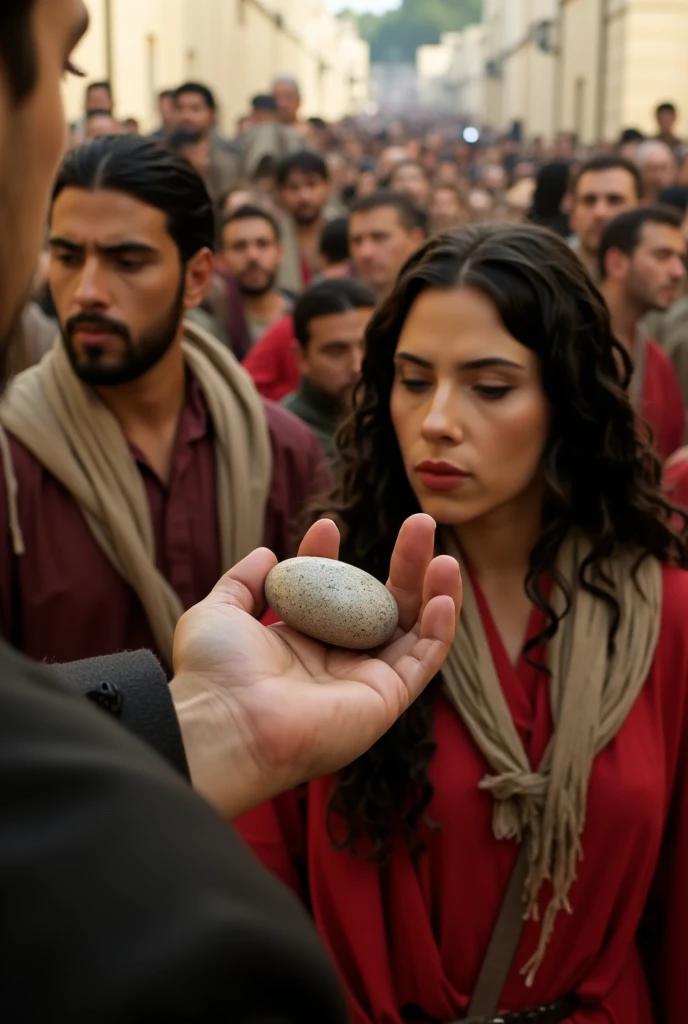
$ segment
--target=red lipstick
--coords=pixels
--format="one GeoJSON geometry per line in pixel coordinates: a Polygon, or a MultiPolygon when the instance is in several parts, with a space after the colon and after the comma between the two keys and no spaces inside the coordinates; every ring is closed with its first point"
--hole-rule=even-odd
{"type": "Polygon", "coordinates": [[[415,470],[421,483],[428,489],[438,491],[450,491],[462,485],[471,475],[455,465],[445,461],[425,460],[416,466],[415,470]]]}

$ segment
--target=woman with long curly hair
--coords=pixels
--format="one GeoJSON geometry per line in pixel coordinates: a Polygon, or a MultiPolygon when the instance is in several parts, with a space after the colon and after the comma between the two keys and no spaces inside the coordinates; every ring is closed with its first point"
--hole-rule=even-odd
{"type": "Polygon", "coordinates": [[[355,412],[340,438],[343,462],[341,485],[320,511],[337,517],[343,536],[341,557],[384,579],[400,523],[420,509],[437,520],[437,547],[461,561],[465,603],[452,651],[439,679],[372,750],[344,771],[275,800],[237,823],[260,858],[304,898],[347,986],[353,1024],[449,1023],[465,1016],[515,864],[524,861],[522,938],[499,1002],[506,1023],[683,1024],[688,1006],[688,573],[688,550],[674,527],[677,513],[661,496],[661,465],[639,429],[627,392],[631,363],[612,335],[605,302],[565,243],[540,227],[472,228],[432,239],[404,267],[393,293],[372,320],[355,412]]]}

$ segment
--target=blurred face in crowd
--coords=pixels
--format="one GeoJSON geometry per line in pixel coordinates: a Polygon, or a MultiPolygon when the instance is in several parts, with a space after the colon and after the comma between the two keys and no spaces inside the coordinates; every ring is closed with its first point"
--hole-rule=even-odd
{"type": "Polygon", "coordinates": [[[87,117],[85,136],[87,141],[97,137],[124,133],[122,126],[111,114],[98,112],[87,117]]]}
{"type": "Polygon", "coordinates": [[[676,112],[670,108],[663,108],[658,110],[657,115],[657,121],[660,134],[665,135],[673,134],[673,130],[675,126],[677,118],[676,112]]]}
{"type": "Polygon", "coordinates": [[[362,308],[313,318],[309,324],[308,346],[304,349],[299,343],[296,347],[297,358],[301,374],[306,377],[317,387],[341,403],[346,405],[360,376],[365,344],[365,331],[373,312],[373,308],[362,308]]]}
{"type": "Polygon", "coordinates": [[[532,178],[535,178],[537,174],[537,166],[533,161],[527,160],[520,160],[514,168],[513,177],[515,182],[532,178]]]}
{"type": "Polygon", "coordinates": [[[676,160],[670,148],[662,142],[652,142],[640,147],[637,157],[638,164],[644,183],[646,194],[650,197],[656,196],[664,189],[669,187],[675,183],[677,172],[676,160]]]}
{"type": "Polygon", "coordinates": [[[424,168],[417,163],[402,163],[396,167],[390,178],[390,188],[394,191],[408,196],[416,207],[420,209],[426,209],[429,201],[432,187],[424,168]]]}
{"type": "Polygon", "coordinates": [[[378,189],[378,182],[374,171],[364,171],[359,174],[356,186],[356,196],[360,198],[371,194],[378,189]]]}
{"type": "Polygon", "coordinates": [[[330,197],[331,189],[330,183],[319,174],[295,169],[291,171],[280,191],[280,199],[286,211],[292,215],[298,224],[305,226],[315,223],[320,217],[330,197]]]}
{"type": "Polygon", "coordinates": [[[506,329],[493,302],[474,288],[447,290],[428,289],[418,297],[411,308],[398,341],[390,406],[391,416],[408,479],[423,511],[442,523],[457,526],[489,515],[540,490],[541,462],[549,431],[550,409],[541,381],[540,363],[535,353],[519,343],[506,329]]]}
{"type": "Polygon", "coordinates": [[[224,266],[235,278],[242,293],[248,296],[262,296],[274,288],[277,273],[282,262],[283,254],[274,227],[266,218],[242,218],[225,225],[222,232],[222,244],[221,255],[224,266]]]}
{"type": "Polygon", "coordinates": [[[430,222],[432,231],[435,232],[455,227],[467,222],[467,212],[456,187],[437,187],[433,193],[429,209],[430,222]]]}
{"type": "Polygon", "coordinates": [[[398,210],[392,206],[380,206],[374,210],[351,213],[349,229],[350,252],[358,276],[381,299],[391,291],[399,271],[408,258],[415,252],[422,240],[422,232],[416,228],[410,229],[403,224],[398,210]]]}
{"type": "Polygon", "coordinates": [[[227,217],[234,213],[243,206],[250,205],[254,205],[255,197],[251,191],[247,188],[238,188],[230,191],[226,196],[224,200],[221,212],[222,218],[227,217]]]}
{"type": "Polygon", "coordinates": [[[378,161],[377,174],[379,180],[383,180],[389,177],[396,166],[409,158],[409,152],[404,146],[388,146],[382,153],[378,161]]]}
{"type": "Polygon", "coordinates": [[[0,242],[0,354],[0,384],[4,381],[8,346],[35,273],[38,255],[43,243],[51,184],[66,143],[66,132],[60,85],[68,66],[71,53],[88,26],[86,10],[81,0],[36,0],[31,9],[29,25],[36,58],[37,76],[32,92],[18,106],[11,95],[4,75],[0,75],[0,210],[3,226],[0,242]]]}
{"type": "Polygon", "coordinates": [[[197,305],[204,296],[213,272],[210,250],[201,250],[182,269],[179,250],[168,231],[166,214],[128,194],[107,189],[92,191],[68,187],[54,201],[50,222],[50,258],[49,283],[68,356],[78,377],[92,386],[122,385],[138,378],[158,363],[181,333],[183,312],[197,305]]]}
{"type": "Polygon", "coordinates": [[[93,111],[107,111],[112,112],[113,106],[113,101],[111,92],[109,88],[105,86],[96,86],[88,89],[86,95],[86,113],[93,111]]]}
{"type": "Polygon", "coordinates": [[[278,119],[277,110],[264,107],[258,107],[253,109],[250,118],[246,119],[247,122],[244,128],[240,123],[240,131],[245,131],[254,126],[275,123],[278,119]]]}
{"type": "Polygon", "coordinates": [[[351,137],[346,139],[344,146],[344,155],[352,164],[357,165],[363,160],[365,154],[364,147],[362,140],[356,137],[351,137]]]}
{"type": "Polygon", "coordinates": [[[329,152],[325,158],[332,190],[341,190],[345,185],[349,184],[351,168],[348,163],[340,153],[336,152],[329,152]]]}
{"type": "Polygon", "coordinates": [[[458,166],[454,161],[446,160],[442,160],[439,164],[436,175],[436,186],[440,185],[455,186],[459,184],[459,171],[458,166]]]}
{"type": "Polygon", "coordinates": [[[500,192],[506,187],[507,181],[506,173],[503,167],[498,164],[489,164],[484,169],[481,175],[480,181],[481,187],[493,194],[500,192]]]}
{"type": "Polygon", "coordinates": [[[301,103],[301,99],[298,88],[293,83],[286,81],[277,81],[273,88],[273,96],[277,105],[277,109],[279,120],[284,124],[289,125],[296,122],[301,103]]]}
{"type": "Polygon", "coordinates": [[[494,204],[494,198],[490,193],[483,189],[471,189],[468,198],[468,205],[470,218],[472,222],[479,223],[485,221],[493,214],[494,204]]]}
{"type": "Polygon", "coordinates": [[[159,97],[158,106],[160,121],[163,128],[167,131],[169,131],[176,127],[176,107],[174,95],[166,94],[159,97]]]}
{"type": "Polygon", "coordinates": [[[641,230],[640,241],[630,256],[613,249],[606,255],[606,269],[608,279],[618,282],[622,287],[626,302],[642,315],[651,310],[666,310],[678,297],[685,275],[686,243],[681,228],[657,223],[645,223],[641,230]]]}
{"type": "Polygon", "coordinates": [[[621,167],[587,172],[580,177],[575,188],[570,223],[584,253],[590,257],[598,252],[601,238],[606,226],[616,215],[639,205],[639,199],[634,178],[626,169],[621,167]]]}
{"type": "Polygon", "coordinates": [[[189,92],[178,96],[175,101],[175,111],[176,127],[182,130],[201,137],[209,135],[213,128],[215,121],[215,113],[209,105],[203,95],[193,92],[189,92]]]}
{"type": "Polygon", "coordinates": [[[636,159],[637,153],[642,141],[641,139],[635,140],[635,139],[623,143],[619,148],[619,155],[635,163],[636,159]]]}
{"type": "Polygon", "coordinates": [[[569,160],[573,158],[575,151],[575,138],[569,133],[564,132],[559,134],[555,142],[554,151],[553,155],[556,159],[569,160]]]}

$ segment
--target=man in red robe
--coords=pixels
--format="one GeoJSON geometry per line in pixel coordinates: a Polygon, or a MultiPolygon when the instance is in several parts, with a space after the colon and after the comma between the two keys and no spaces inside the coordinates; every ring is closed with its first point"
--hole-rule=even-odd
{"type": "Polygon", "coordinates": [[[685,411],[680,387],[670,360],[661,348],[641,331],[640,322],[650,310],[666,310],[676,299],[685,276],[686,243],[683,236],[681,215],[670,207],[646,207],[624,212],[609,223],[602,237],[599,254],[601,282],[600,287],[610,309],[614,334],[635,362],[635,369],[631,387],[634,402],[641,416],[651,427],[658,455],[664,460],[683,444],[685,436],[685,411]]]}
{"type": "Polygon", "coordinates": [[[39,660],[66,661],[148,646],[171,667],[171,626],[181,612],[204,597],[239,549],[266,544],[280,559],[296,552],[294,521],[308,497],[329,482],[318,440],[301,422],[281,408],[262,401],[233,357],[218,343],[184,324],[184,311],[199,303],[212,276],[213,215],[211,201],[199,176],[180,159],[145,139],[101,139],[67,156],[55,186],[50,225],[50,284],[63,336],[42,365],[18,379],[8,393],[1,418],[10,438],[0,474],[0,625],[8,641],[39,660]]]}

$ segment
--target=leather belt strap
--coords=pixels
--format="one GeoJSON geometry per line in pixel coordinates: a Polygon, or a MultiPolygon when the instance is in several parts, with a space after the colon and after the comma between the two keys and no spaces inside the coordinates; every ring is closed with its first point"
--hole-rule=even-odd
{"type": "Polygon", "coordinates": [[[525,926],[523,896],[528,869],[528,847],[525,841],[521,845],[518,856],[510,877],[506,893],[488,946],[468,1009],[468,1016],[460,1024],[489,1024],[496,1016],[506,984],[525,926]]]}

